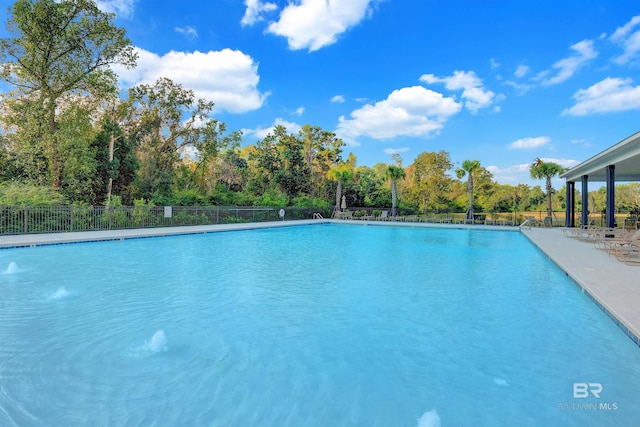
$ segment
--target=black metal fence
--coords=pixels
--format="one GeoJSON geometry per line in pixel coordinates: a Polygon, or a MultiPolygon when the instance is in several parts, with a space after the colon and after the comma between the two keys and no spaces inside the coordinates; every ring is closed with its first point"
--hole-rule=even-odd
{"type": "Polygon", "coordinates": [[[316,208],[274,207],[265,208],[259,207],[179,206],[154,207],[148,206],[118,206],[114,207],[94,206],[0,206],[0,235],[17,234],[86,231],[158,227],[254,222],[285,220],[312,219],[314,213],[327,214],[322,209],[316,208]],[[284,216],[280,216],[281,210],[284,216]]]}

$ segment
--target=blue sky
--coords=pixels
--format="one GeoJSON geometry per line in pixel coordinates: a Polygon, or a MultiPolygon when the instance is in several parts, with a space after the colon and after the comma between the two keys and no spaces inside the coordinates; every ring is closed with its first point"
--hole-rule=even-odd
{"type": "Polygon", "coordinates": [[[356,153],[358,164],[372,166],[378,162],[392,163],[391,155],[399,152],[406,167],[422,152],[447,150],[455,164],[473,158],[493,172],[497,181],[506,184],[543,184],[528,177],[528,165],[537,157],[571,167],[640,130],[640,2],[633,0],[491,0],[288,0],[98,0],[100,8],[117,13],[116,24],[124,27],[140,54],[136,70],[119,70],[123,87],[155,81],[160,76],[169,77],[216,103],[215,117],[227,123],[229,130],[243,130],[246,144],[265,136],[275,124],[283,124],[293,134],[305,123],[333,131],[348,144],[344,151],[356,153]]]}

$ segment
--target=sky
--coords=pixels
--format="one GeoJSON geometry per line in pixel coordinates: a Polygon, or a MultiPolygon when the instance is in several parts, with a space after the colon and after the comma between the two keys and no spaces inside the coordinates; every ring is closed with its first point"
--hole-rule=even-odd
{"type": "MultiPolygon", "coordinates": [[[[116,14],[115,24],[123,28],[140,55],[135,70],[117,69],[123,89],[167,76],[215,104],[213,116],[226,123],[229,130],[243,130],[244,144],[251,144],[267,135],[277,123],[285,126],[290,133],[297,133],[302,125],[310,124],[336,133],[346,143],[344,158],[353,151],[359,165],[373,166],[377,162],[393,163],[392,154],[399,153],[406,167],[422,152],[448,151],[456,167],[465,160],[479,160],[501,184],[544,185],[529,178],[528,166],[537,158],[572,167],[640,130],[640,2],[636,0],[294,0],[98,0],[99,8],[116,14]]],[[[3,11],[13,2],[2,0],[3,11]]]]}

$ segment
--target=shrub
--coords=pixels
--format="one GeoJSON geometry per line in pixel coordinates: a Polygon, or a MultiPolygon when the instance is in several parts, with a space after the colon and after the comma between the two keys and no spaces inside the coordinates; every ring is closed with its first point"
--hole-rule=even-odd
{"type": "Polygon", "coordinates": [[[66,198],[48,186],[43,186],[28,182],[19,182],[11,181],[0,184],[0,205],[10,206],[19,205],[38,205],[47,206],[68,204],[66,198]]]}

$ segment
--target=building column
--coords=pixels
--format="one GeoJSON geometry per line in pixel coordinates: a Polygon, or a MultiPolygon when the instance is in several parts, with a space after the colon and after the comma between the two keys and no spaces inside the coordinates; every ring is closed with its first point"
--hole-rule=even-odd
{"type": "Polygon", "coordinates": [[[566,186],[566,210],[565,227],[575,227],[575,182],[571,181],[567,181],[566,186]]]}
{"type": "Polygon", "coordinates": [[[589,226],[589,212],[588,210],[589,206],[588,199],[589,201],[588,190],[588,176],[584,174],[581,178],[582,186],[582,208],[581,223],[583,227],[589,226]]]}
{"type": "Polygon", "coordinates": [[[615,220],[615,165],[607,165],[606,170],[606,227],[616,227],[615,220]]]}

